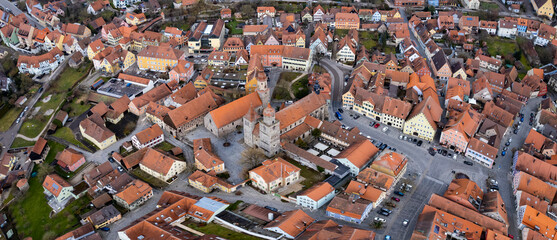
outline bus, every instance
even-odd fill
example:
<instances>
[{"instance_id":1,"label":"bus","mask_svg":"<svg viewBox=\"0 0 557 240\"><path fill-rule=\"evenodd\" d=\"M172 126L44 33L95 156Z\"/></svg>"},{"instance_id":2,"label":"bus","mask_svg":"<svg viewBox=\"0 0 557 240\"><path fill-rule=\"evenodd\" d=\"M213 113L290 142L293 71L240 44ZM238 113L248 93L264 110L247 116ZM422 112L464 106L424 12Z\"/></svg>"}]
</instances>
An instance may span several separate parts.
<instances>
[{"instance_id":1,"label":"bus","mask_svg":"<svg viewBox=\"0 0 557 240\"><path fill-rule=\"evenodd\" d=\"M343 120L341 113L337 111L335 114L336 114L337 119L342 120Z\"/></svg>"}]
</instances>

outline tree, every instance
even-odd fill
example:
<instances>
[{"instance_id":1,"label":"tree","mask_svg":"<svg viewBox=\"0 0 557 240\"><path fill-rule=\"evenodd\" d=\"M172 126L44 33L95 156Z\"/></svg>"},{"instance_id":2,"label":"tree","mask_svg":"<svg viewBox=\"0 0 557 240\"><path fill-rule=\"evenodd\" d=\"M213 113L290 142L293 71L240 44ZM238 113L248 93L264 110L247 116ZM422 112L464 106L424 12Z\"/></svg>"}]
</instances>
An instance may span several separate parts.
<instances>
[{"instance_id":1,"label":"tree","mask_svg":"<svg viewBox=\"0 0 557 240\"><path fill-rule=\"evenodd\" d=\"M316 138L320 136L322 132L321 131L320 129L316 128L311 131L311 135Z\"/></svg>"},{"instance_id":2,"label":"tree","mask_svg":"<svg viewBox=\"0 0 557 240\"><path fill-rule=\"evenodd\" d=\"M295 143L297 146L303 149L307 149L308 147L308 145L303 139L299 138L298 138Z\"/></svg>"},{"instance_id":3,"label":"tree","mask_svg":"<svg viewBox=\"0 0 557 240\"><path fill-rule=\"evenodd\" d=\"M41 178L41 183L45 178L46 176L55 171L53 166L49 164L44 163L40 165L38 171L38 176L40 180Z\"/></svg>"},{"instance_id":4,"label":"tree","mask_svg":"<svg viewBox=\"0 0 557 240\"><path fill-rule=\"evenodd\" d=\"M248 19L250 18L252 13L255 11L253 7L251 5L247 4L243 5L242 4L241 10L242 16L244 19Z\"/></svg>"},{"instance_id":5,"label":"tree","mask_svg":"<svg viewBox=\"0 0 557 240\"><path fill-rule=\"evenodd\" d=\"M261 164L266 158L266 157L262 150L257 148L248 148L241 153L242 157L241 161L242 163L247 169L251 169Z\"/></svg>"}]
</instances>

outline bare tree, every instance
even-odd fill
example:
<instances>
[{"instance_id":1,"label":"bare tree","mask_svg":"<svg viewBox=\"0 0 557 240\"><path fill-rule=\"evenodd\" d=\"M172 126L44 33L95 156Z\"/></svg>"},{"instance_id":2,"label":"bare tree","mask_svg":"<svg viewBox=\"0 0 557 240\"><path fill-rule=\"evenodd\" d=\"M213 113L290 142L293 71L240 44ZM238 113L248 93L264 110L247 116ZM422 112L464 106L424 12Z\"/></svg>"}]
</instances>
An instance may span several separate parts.
<instances>
[{"instance_id":1,"label":"bare tree","mask_svg":"<svg viewBox=\"0 0 557 240\"><path fill-rule=\"evenodd\" d=\"M244 166L248 169L254 168L255 167L261 164L266 158L266 157L262 150L257 148L248 148L241 153L242 157L241 161Z\"/></svg>"}]
</instances>

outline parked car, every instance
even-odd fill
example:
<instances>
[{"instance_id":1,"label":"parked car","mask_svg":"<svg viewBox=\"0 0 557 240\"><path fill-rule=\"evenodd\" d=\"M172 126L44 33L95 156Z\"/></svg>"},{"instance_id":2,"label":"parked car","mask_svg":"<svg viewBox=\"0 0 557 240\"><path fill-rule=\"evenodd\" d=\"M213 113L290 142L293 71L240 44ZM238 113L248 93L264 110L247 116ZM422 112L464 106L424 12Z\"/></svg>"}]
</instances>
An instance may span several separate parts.
<instances>
[{"instance_id":1,"label":"parked car","mask_svg":"<svg viewBox=\"0 0 557 240\"><path fill-rule=\"evenodd\" d=\"M464 161L464 164L471 166L473 166L473 163L469 161Z\"/></svg>"},{"instance_id":2,"label":"parked car","mask_svg":"<svg viewBox=\"0 0 557 240\"><path fill-rule=\"evenodd\" d=\"M384 223L387 221L384 219L379 217L375 217L374 220L376 222L380 222Z\"/></svg>"},{"instance_id":3,"label":"parked car","mask_svg":"<svg viewBox=\"0 0 557 240\"><path fill-rule=\"evenodd\" d=\"M401 196L405 196L403 195L405 194L399 191L394 191L394 194Z\"/></svg>"},{"instance_id":4,"label":"parked car","mask_svg":"<svg viewBox=\"0 0 557 240\"><path fill-rule=\"evenodd\" d=\"M344 113L343 109L342 108L338 108L338 110L340 113Z\"/></svg>"},{"instance_id":5,"label":"parked car","mask_svg":"<svg viewBox=\"0 0 557 240\"><path fill-rule=\"evenodd\" d=\"M405 225L405 227L408 226L409 220L408 219L404 219L402 223L404 227Z\"/></svg>"},{"instance_id":6,"label":"parked car","mask_svg":"<svg viewBox=\"0 0 557 240\"><path fill-rule=\"evenodd\" d=\"M374 128L378 128L380 125L381 124L377 123L374 125Z\"/></svg>"},{"instance_id":7,"label":"parked car","mask_svg":"<svg viewBox=\"0 0 557 240\"><path fill-rule=\"evenodd\" d=\"M428 151L431 156L435 156L436 153L434 149L430 147L428 150Z\"/></svg>"},{"instance_id":8,"label":"parked car","mask_svg":"<svg viewBox=\"0 0 557 240\"><path fill-rule=\"evenodd\" d=\"M358 115L354 115L354 117L352 118L357 119L361 117Z\"/></svg>"},{"instance_id":9,"label":"parked car","mask_svg":"<svg viewBox=\"0 0 557 240\"><path fill-rule=\"evenodd\" d=\"M417 146L421 146L423 143L423 141L421 140L417 142Z\"/></svg>"},{"instance_id":10,"label":"parked car","mask_svg":"<svg viewBox=\"0 0 557 240\"><path fill-rule=\"evenodd\" d=\"M265 206L265 208L275 212L278 212L278 209L274 208L275 207Z\"/></svg>"},{"instance_id":11,"label":"parked car","mask_svg":"<svg viewBox=\"0 0 557 240\"><path fill-rule=\"evenodd\" d=\"M383 132L387 132L388 131L388 127L384 127L382 130Z\"/></svg>"},{"instance_id":12,"label":"parked car","mask_svg":"<svg viewBox=\"0 0 557 240\"><path fill-rule=\"evenodd\" d=\"M120 166L117 167L117 168L119 172L124 172L124 169Z\"/></svg>"},{"instance_id":13,"label":"parked car","mask_svg":"<svg viewBox=\"0 0 557 240\"><path fill-rule=\"evenodd\" d=\"M390 210L386 208L381 208L381 211L388 212L388 213L392 213L392 210Z\"/></svg>"},{"instance_id":14,"label":"parked car","mask_svg":"<svg viewBox=\"0 0 557 240\"><path fill-rule=\"evenodd\" d=\"M518 132L518 129L516 129L512 132L515 134L519 133Z\"/></svg>"},{"instance_id":15,"label":"parked car","mask_svg":"<svg viewBox=\"0 0 557 240\"><path fill-rule=\"evenodd\" d=\"M108 227L103 227L101 228L100 229L100 230L104 231L108 231L106 232L110 231L110 228Z\"/></svg>"},{"instance_id":16,"label":"parked car","mask_svg":"<svg viewBox=\"0 0 557 240\"><path fill-rule=\"evenodd\" d=\"M386 235L384 239L387 240L391 240L391 236L390 235Z\"/></svg>"},{"instance_id":17,"label":"parked car","mask_svg":"<svg viewBox=\"0 0 557 240\"><path fill-rule=\"evenodd\" d=\"M379 214L385 216L389 216L390 214L390 213L382 211L378 211Z\"/></svg>"},{"instance_id":18,"label":"parked car","mask_svg":"<svg viewBox=\"0 0 557 240\"><path fill-rule=\"evenodd\" d=\"M112 163L114 162L114 159L111 157L110 158L109 156L108 161Z\"/></svg>"},{"instance_id":19,"label":"parked car","mask_svg":"<svg viewBox=\"0 0 557 240\"><path fill-rule=\"evenodd\" d=\"M401 201L400 200L400 199L395 197L391 197L391 199L397 202Z\"/></svg>"}]
</instances>

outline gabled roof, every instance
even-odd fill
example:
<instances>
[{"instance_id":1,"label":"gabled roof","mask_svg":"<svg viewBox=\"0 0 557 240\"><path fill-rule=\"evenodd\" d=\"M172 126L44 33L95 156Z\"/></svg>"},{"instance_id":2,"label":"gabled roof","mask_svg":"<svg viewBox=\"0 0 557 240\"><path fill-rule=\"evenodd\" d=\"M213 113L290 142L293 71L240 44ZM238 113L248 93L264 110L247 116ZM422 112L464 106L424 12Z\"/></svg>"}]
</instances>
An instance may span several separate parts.
<instances>
[{"instance_id":1,"label":"gabled roof","mask_svg":"<svg viewBox=\"0 0 557 240\"><path fill-rule=\"evenodd\" d=\"M306 228L312 224L315 220L303 211L298 209L299 210L295 210L283 213L283 214L271 222L266 225L265 228L278 228L289 235L295 237L302 233Z\"/></svg>"},{"instance_id":2,"label":"gabled roof","mask_svg":"<svg viewBox=\"0 0 557 240\"><path fill-rule=\"evenodd\" d=\"M351 145L340 153L340 154L335 157L339 159L345 158L357 167L361 169L363 167L369 162L371 161L372 157L376 155L380 151L367 139Z\"/></svg>"},{"instance_id":3,"label":"gabled roof","mask_svg":"<svg viewBox=\"0 0 557 240\"><path fill-rule=\"evenodd\" d=\"M152 188L146 183L138 179L137 179L132 182L122 191L114 195L116 196L123 200L128 204L131 204L143 197L148 195L151 191L152 193Z\"/></svg>"},{"instance_id":4,"label":"gabled roof","mask_svg":"<svg viewBox=\"0 0 557 240\"><path fill-rule=\"evenodd\" d=\"M171 168L175 162L180 160L173 157L151 148L148 149L143 156L142 160L141 160L140 164L149 169L164 176L166 176Z\"/></svg>"},{"instance_id":5,"label":"gabled roof","mask_svg":"<svg viewBox=\"0 0 557 240\"><path fill-rule=\"evenodd\" d=\"M335 188L331 186L328 182L321 182L314 185L297 196L306 196L311 199L315 201L318 201L329 194L335 191Z\"/></svg>"},{"instance_id":6,"label":"gabled roof","mask_svg":"<svg viewBox=\"0 0 557 240\"><path fill-rule=\"evenodd\" d=\"M261 164L263 165L249 171L255 173L261 177L267 183L269 183L282 178L289 176L289 175L300 171L300 169L294 165L288 162L281 158L277 158L273 160L266 160Z\"/></svg>"},{"instance_id":7,"label":"gabled roof","mask_svg":"<svg viewBox=\"0 0 557 240\"><path fill-rule=\"evenodd\" d=\"M65 149L61 152L56 155L56 161L57 159L59 165L63 167L68 166L72 166L84 157L82 154L73 149Z\"/></svg>"},{"instance_id":8,"label":"gabled roof","mask_svg":"<svg viewBox=\"0 0 557 240\"><path fill-rule=\"evenodd\" d=\"M521 171L515 175L515 178L518 178L517 183L516 190L521 190L528 193L533 195L550 203L552 203L555 198L557 192L557 188L556 188L549 184L525 172Z\"/></svg>"},{"instance_id":9,"label":"gabled roof","mask_svg":"<svg viewBox=\"0 0 557 240\"><path fill-rule=\"evenodd\" d=\"M141 144L144 144L149 142L159 137L164 134L163 133L162 130L158 124L153 124L152 126L136 134L135 136Z\"/></svg>"},{"instance_id":10,"label":"gabled roof","mask_svg":"<svg viewBox=\"0 0 557 240\"><path fill-rule=\"evenodd\" d=\"M329 97L328 95L321 94L317 94L313 92L308 95L276 113L276 119L280 121L280 129L283 129L291 125L304 117L309 115L316 110L325 105Z\"/></svg>"},{"instance_id":11,"label":"gabled roof","mask_svg":"<svg viewBox=\"0 0 557 240\"><path fill-rule=\"evenodd\" d=\"M416 105L407 119L410 119L418 115L423 113L426 118L427 119L430 126L435 130L437 129L437 124L441 119L441 117L443 110L440 106L439 103L430 97L426 97L428 98L424 100Z\"/></svg>"},{"instance_id":12,"label":"gabled roof","mask_svg":"<svg viewBox=\"0 0 557 240\"><path fill-rule=\"evenodd\" d=\"M46 176L44 181L43 182L42 186L53 195L57 197L58 197L60 193L61 193L63 188L70 187L72 187L69 183L56 174L51 174Z\"/></svg>"},{"instance_id":13,"label":"gabled roof","mask_svg":"<svg viewBox=\"0 0 557 240\"><path fill-rule=\"evenodd\" d=\"M369 201L362 198L359 198L353 195L341 194L335 196L329 204L326 209L327 212L329 212L348 217L357 219L361 219L367 207L373 203Z\"/></svg>"},{"instance_id":14,"label":"gabled roof","mask_svg":"<svg viewBox=\"0 0 557 240\"><path fill-rule=\"evenodd\" d=\"M261 100L256 92L254 92L231 102L227 104L209 112L217 128L220 128L229 124L245 116L251 106L257 108L262 104Z\"/></svg>"}]
</instances>

